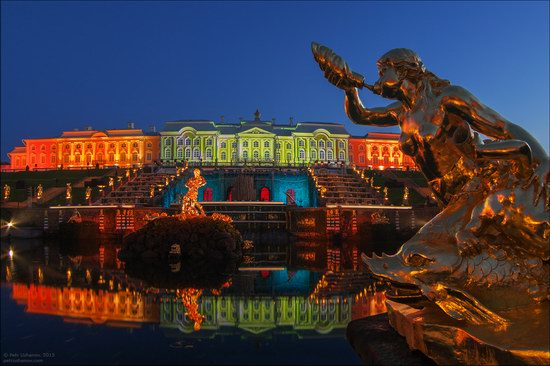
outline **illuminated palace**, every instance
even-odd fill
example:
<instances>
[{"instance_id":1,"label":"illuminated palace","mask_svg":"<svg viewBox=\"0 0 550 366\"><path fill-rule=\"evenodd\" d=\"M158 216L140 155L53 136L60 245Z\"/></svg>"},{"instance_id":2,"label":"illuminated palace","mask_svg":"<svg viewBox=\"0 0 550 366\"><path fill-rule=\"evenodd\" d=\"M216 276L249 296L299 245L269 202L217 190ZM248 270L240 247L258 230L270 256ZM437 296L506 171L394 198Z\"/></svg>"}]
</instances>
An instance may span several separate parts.
<instances>
[{"instance_id":1,"label":"illuminated palace","mask_svg":"<svg viewBox=\"0 0 550 366\"><path fill-rule=\"evenodd\" d=\"M353 164L360 168L383 169L406 169L414 167L414 163L399 150L398 141L399 135L394 133L369 133L363 137L350 136L344 125L336 123L308 122L277 124L270 120L261 120L260 113L256 111L254 120L242 120L238 123L218 123L207 120L186 120L166 122L160 133L135 129L132 123L125 129L99 131L91 129L64 132L56 138L23 139L24 146L16 148L9 153L11 170L74 168L80 167L141 166L161 162L168 165L186 161L196 165L277 165L288 166L321 163Z\"/></svg>"}]
</instances>

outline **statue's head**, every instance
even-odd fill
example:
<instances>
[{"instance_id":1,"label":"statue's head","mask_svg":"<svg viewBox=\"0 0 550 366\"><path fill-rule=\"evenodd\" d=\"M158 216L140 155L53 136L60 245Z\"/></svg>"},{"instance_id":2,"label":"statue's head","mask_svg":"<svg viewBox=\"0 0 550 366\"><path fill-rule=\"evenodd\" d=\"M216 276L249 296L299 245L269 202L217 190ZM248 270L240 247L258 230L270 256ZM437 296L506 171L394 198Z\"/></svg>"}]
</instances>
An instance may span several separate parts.
<instances>
[{"instance_id":1,"label":"statue's head","mask_svg":"<svg viewBox=\"0 0 550 366\"><path fill-rule=\"evenodd\" d=\"M200 170L201 169L195 168L193 171L195 177L199 177L201 175Z\"/></svg>"},{"instance_id":2,"label":"statue's head","mask_svg":"<svg viewBox=\"0 0 550 366\"><path fill-rule=\"evenodd\" d=\"M414 51L404 48L397 48L391 50L380 57L377 63L379 78L374 87L376 92L384 97L394 99L399 99L405 81L412 83L416 83L422 79L428 79L432 87L435 86L449 85L448 81L440 79L432 73L427 71L421 59Z\"/></svg>"}]
</instances>

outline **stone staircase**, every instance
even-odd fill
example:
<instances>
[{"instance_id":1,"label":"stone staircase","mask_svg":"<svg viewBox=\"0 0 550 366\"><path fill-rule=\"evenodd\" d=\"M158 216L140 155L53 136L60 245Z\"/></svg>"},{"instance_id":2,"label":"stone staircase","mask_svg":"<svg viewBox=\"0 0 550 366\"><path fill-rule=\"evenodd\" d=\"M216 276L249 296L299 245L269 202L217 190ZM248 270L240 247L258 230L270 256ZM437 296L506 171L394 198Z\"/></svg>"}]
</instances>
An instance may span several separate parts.
<instances>
[{"instance_id":1,"label":"stone staircase","mask_svg":"<svg viewBox=\"0 0 550 366\"><path fill-rule=\"evenodd\" d=\"M351 205L374 205L381 204L383 200L379 193L371 189L366 182L354 174L347 171L343 173L340 171L324 169L315 169L313 171L316 178L316 184L321 194L321 202L328 204Z\"/></svg>"},{"instance_id":2,"label":"stone staircase","mask_svg":"<svg viewBox=\"0 0 550 366\"><path fill-rule=\"evenodd\" d=\"M141 173L132 179L109 192L94 203L97 205L106 205L129 204L142 206L153 205L163 193L164 188L173 180L176 174L175 168L159 168L155 171L150 173ZM152 184L155 188L153 197L150 196L151 188Z\"/></svg>"},{"instance_id":3,"label":"stone staircase","mask_svg":"<svg viewBox=\"0 0 550 366\"><path fill-rule=\"evenodd\" d=\"M365 287L371 286L371 291L373 290L372 285L374 283L370 274L366 272L354 271L330 272L331 271L325 273L318 283L313 294L319 297L324 297L351 293L354 294L364 291Z\"/></svg>"}]
</instances>

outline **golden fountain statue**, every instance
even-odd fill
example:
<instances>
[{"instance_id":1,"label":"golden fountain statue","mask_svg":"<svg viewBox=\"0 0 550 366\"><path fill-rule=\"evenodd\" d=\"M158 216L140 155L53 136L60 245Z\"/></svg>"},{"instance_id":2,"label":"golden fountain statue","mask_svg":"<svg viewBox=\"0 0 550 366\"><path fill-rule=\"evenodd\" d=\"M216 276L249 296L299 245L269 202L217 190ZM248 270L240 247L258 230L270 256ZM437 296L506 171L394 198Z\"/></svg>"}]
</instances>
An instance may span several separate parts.
<instances>
[{"instance_id":1,"label":"golden fountain statue","mask_svg":"<svg viewBox=\"0 0 550 366\"><path fill-rule=\"evenodd\" d=\"M10 197L11 193L11 187L7 184L5 184L3 188L3 196L5 201L8 201Z\"/></svg>"},{"instance_id":2,"label":"golden fountain statue","mask_svg":"<svg viewBox=\"0 0 550 366\"><path fill-rule=\"evenodd\" d=\"M410 156L426 178L443 211L430 221L394 255L370 258L363 254L363 259L375 275L392 283L392 291L387 293L390 324L406 338L411 348L420 350L439 363L486 364L550 364L549 268L550 208L549 155L533 136L483 104L467 90L438 77L426 69L418 55L410 49L393 49L378 59L379 80L373 85L366 84L362 75L352 71L344 60L329 48L313 43L312 48L315 59L329 81L345 92L345 110L354 123L372 126L397 126L401 128L400 147L403 153ZM383 97L397 100L386 107L369 109L362 104L358 90L363 87ZM485 135L490 139L483 142L479 135Z\"/></svg>"},{"instance_id":3,"label":"golden fountain statue","mask_svg":"<svg viewBox=\"0 0 550 366\"><path fill-rule=\"evenodd\" d=\"M198 201L198 189L206 184L206 180L201 175L200 169L197 168L193 170L194 176L187 181L185 185L189 190L181 200L182 205L181 212L182 217L202 216L206 215L201 205Z\"/></svg>"},{"instance_id":4,"label":"golden fountain statue","mask_svg":"<svg viewBox=\"0 0 550 366\"><path fill-rule=\"evenodd\" d=\"M41 200L43 195L43 188L42 184L39 184L37 187L37 200Z\"/></svg>"},{"instance_id":5,"label":"golden fountain statue","mask_svg":"<svg viewBox=\"0 0 550 366\"><path fill-rule=\"evenodd\" d=\"M66 186L66 193L65 191L66 195L66 200L71 200L72 196L72 188L71 183L67 183Z\"/></svg>"}]
</instances>

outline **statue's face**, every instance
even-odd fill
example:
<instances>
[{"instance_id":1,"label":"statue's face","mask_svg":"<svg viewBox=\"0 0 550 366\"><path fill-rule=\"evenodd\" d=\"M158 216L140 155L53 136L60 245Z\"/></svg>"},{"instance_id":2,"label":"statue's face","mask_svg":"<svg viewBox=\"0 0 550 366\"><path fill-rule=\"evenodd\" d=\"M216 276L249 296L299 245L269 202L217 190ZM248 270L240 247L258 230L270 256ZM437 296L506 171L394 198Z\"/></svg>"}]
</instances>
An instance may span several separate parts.
<instances>
[{"instance_id":1,"label":"statue's face","mask_svg":"<svg viewBox=\"0 0 550 366\"><path fill-rule=\"evenodd\" d=\"M199 169L195 169L194 171L194 175L195 177L199 177L200 175L200 171Z\"/></svg>"},{"instance_id":2,"label":"statue's face","mask_svg":"<svg viewBox=\"0 0 550 366\"><path fill-rule=\"evenodd\" d=\"M398 72L392 65L388 64L379 64L378 67L379 78L375 85L375 90L382 96L386 98L393 99L398 99L399 95L400 88L403 81L399 76Z\"/></svg>"}]
</instances>

